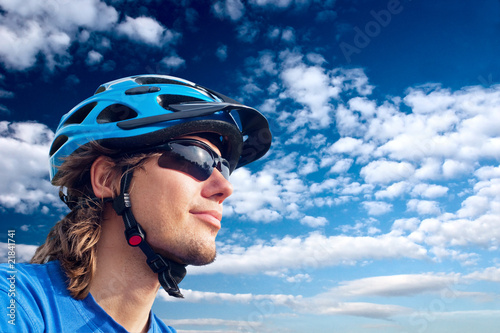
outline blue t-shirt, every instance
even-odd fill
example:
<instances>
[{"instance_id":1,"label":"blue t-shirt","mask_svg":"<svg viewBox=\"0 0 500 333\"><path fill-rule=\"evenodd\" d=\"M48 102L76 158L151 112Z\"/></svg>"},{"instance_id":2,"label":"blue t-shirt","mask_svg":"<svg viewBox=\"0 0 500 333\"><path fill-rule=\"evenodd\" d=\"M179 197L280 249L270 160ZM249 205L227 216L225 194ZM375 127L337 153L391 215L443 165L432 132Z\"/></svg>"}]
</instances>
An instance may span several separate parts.
<instances>
[{"instance_id":1,"label":"blue t-shirt","mask_svg":"<svg viewBox=\"0 0 500 333\"><path fill-rule=\"evenodd\" d=\"M103 333L118 332L127 332L124 327L119 324L100 307L90 293L84 300L77 300L71 297L67 289L66 276L62 270L58 261L52 261L46 264L16 264L13 268L6 264L0 264L0 303L2 307L0 314L0 332L31 332L36 333L41 332L76 333L99 332ZM168 326L151 312L151 319L148 333L158 333L162 332L175 333L175 329Z\"/></svg>"}]
</instances>

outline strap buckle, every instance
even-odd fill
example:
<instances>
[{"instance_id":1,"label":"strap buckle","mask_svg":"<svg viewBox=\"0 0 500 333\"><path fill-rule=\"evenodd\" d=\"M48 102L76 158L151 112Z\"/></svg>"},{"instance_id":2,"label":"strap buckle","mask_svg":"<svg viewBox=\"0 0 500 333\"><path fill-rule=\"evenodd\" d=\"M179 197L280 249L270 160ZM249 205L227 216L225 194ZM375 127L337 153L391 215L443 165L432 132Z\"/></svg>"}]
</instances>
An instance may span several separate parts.
<instances>
[{"instance_id":1,"label":"strap buckle","mask_svg":"<svg viewBox=\"0 0 500 333\"><path fill-rule=\"evenodd\" d=\"M123 192L113 200L113 208L118 215L123 215L126 209L130 209L131 205L129 193Z\"/></svg>"}]
</instances>

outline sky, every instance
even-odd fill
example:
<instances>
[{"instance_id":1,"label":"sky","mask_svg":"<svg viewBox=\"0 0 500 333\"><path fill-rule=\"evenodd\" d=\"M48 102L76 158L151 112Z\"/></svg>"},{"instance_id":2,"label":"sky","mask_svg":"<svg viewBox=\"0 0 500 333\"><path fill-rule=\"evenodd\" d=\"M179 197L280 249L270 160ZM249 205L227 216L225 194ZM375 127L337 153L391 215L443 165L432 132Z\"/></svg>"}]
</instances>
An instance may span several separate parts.
<instances>
[{"instance_id":1,"label":"sky","mask_svg":"<svg viewBox=\"0 0 500 333\"><path fill-rule=\"evenodd\" d=\"M222 228L217 239L218 257L212 265L188 268L188 275L180 285L186 299L176 300L160 291L154 305L155 314L181 332L451 332L496 332L500 324L500 165L500 3L495 0L462 1L386 0L248 0L184 1L70 0L26 0L21 7L15 0L0 0L0 234L6 261L7 230L15 230L17 262L28 261L55 222L68 212L48 180L48 150L60 117L85 98L90 97L101 83L131 75L156 73L181 77L222 93L260 110L269 119L273 137L272 148L264 158L231 174L235 193L225 202Z\"/></svg>"}]
</instances>

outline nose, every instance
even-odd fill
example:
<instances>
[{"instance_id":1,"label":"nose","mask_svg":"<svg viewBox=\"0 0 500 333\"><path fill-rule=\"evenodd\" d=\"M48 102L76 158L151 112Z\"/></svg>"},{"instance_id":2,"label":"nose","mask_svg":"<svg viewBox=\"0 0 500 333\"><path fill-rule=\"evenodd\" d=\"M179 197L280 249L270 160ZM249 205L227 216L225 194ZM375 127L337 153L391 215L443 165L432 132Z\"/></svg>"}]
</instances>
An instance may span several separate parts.
<instances>
[{"instance_id":1,"label":"nose","mask_svg":"<svg viewBox=\"0 0 500 333\"><path fill-rule=\"evenodd\" d=\"M214 168L214 170L210 177L205 181L202 191L202 196L215 199L220 204L228 197L233 193L233 187L231 183L223 176L219 170Z\"/></svg>"}]
</instances>

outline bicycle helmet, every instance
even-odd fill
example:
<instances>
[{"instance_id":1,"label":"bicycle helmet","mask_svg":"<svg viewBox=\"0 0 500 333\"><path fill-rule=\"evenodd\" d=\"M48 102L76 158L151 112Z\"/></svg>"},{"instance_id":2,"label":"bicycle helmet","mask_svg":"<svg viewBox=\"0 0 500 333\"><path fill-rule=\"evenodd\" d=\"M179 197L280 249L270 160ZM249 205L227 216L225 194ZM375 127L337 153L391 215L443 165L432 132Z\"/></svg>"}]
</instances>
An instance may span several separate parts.
<instances>
[{"instance_id":1,"label":"bicycle helmet","mask_svg":"<svg viewBox=\"0 0 500 333\"><path fill-rule=\"evenodd\" d=\"M141 75L120 79L101 85L93 96L82 102L62 117L49 152L51 181L57 180L59 168L66 158L77 151L80 147L93 141L122 153L131 153L154 150L154 148L180 136L211 133L220 137L221 154L229 163L230 172L263 156L269 150L272 138L266 118L255 109L239 103L219 93L179 78L162 75ZM133 215L128 191L134 174L126 169L121 179L120 194L113 198L101 198L106 202L111 202L113 208L122 218L125 225L125 236L129 245L139 247L147 257L146 261L153 272L158 274L159 281L163 287L172 297L183 297L177 285L186 274L185 265L175 262L156 253L146 240L146 234ZM91 204L92 200L80 201L61 192L60 196L70 209L79 209L82 205Z\"/></svg>"},{"instance_id":2,"label":"bicycle helmet","mask_svg":"<svg viewBox=\"0 0 500 333\"><path fill-rule=\"evenodd\" d=\"M141 151L164 143L176 137L184 135L207 132L220 134L226 144L222 153L229 162L231 171L258 159L268 151L272 138L266 118L258 111L221 94L186 80L166 75L140 75L120 79L101 85L93 96L83 101L62 117L49 152L51 182L57 175L58 169L64 160L81 146L95 140L105 147L115 149L122 152Z\"/></svg>"}]
</instances>

